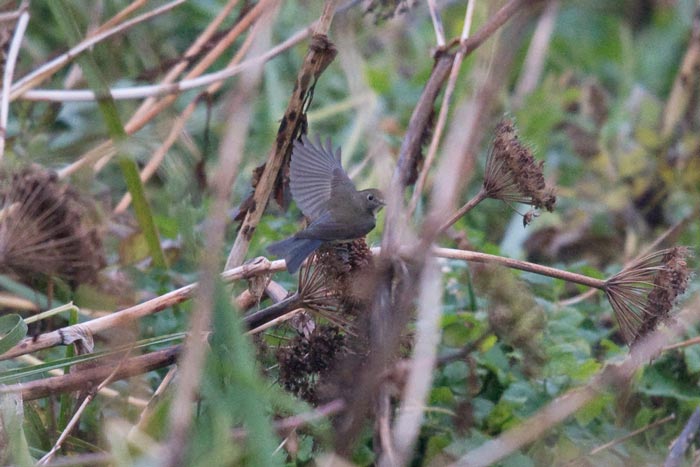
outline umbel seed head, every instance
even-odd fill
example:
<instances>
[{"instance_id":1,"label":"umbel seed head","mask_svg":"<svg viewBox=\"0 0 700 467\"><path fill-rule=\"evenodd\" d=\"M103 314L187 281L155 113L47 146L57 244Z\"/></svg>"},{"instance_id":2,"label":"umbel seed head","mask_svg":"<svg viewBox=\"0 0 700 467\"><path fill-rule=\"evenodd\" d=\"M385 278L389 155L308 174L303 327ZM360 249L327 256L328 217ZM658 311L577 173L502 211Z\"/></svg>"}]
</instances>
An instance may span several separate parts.
<instances>
[{"instance_id":1,"label":"umbel seed head","mask_svg":"<svg viewBox=\"0 0 700 467\"><path fill-rule=\"evenodd\" d=\"M12 173L6 171L0 172L0 273L11 275L23 282L28 283L40 277L55 276L65 280L74 288L83 283L94 282L100 269L105 265L99 233L91 219L94 209L90 202L69 185L60 182L55 173L47 171L35 164Z\"/></svg>"},{"instance_id":2,"label":"umbel seed head","mask_svg":"<svg viewBox=\"0 0 700 467\"><path fill-rule=\"evenodd\" d=\"M491 152L487 160L483 187L488 197L501 200L508 203L522 203L530 205L537 209L545 209L551 212L556 202L556 197L552 188L547 187L543 173L543 161L536 161L531 151L519 140L513 122L508 119L504 119L496 126L496 133Z\"/></svg>"}]
</instances>

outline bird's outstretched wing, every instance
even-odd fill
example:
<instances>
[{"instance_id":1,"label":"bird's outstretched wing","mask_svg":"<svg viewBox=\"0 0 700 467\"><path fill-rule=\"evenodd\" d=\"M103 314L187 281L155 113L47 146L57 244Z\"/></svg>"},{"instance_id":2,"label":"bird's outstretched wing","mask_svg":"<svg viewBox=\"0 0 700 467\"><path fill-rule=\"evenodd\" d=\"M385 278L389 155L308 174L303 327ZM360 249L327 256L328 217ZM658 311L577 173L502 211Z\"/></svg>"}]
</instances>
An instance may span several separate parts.
<instances>
[{"instance_id":1,"label":"bird's outstretched wing","mask_svg":"<svg viewBox=\"0 0 700 467\"><path fill-rule=\"evenodd\" d=\"M295 141L291 159L290 174L290 185L293 198L303 213L313 221L318 218L326 211L328 203L332 196L346 196L355 192L355 186L342 168L340 148L334 152L329 138L326 143L326 148L321 143L320 138L317 138L317 143L313 144L306 136L302 136L301 142Z\"/></svg>"}]
</instances>

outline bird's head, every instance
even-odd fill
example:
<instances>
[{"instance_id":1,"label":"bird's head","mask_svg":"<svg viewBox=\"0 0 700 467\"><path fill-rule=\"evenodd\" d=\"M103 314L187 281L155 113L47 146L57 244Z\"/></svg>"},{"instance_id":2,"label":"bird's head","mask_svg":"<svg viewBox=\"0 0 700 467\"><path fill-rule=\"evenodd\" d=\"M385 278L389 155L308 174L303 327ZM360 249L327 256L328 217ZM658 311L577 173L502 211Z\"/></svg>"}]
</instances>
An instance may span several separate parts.
<instances>
[{"instance_id":1,"label":"bird's head","mask_svg":"<svg viewBox=\"0 0 700 467\"><path fill-rule=\"evenodd\" d=\"M386 203L385 203L383 194L380 190L374 189L367 189L362 191L361 190L362 198L362 202L364 203L366 210L374 215L376 215Z\"/></svg>"}]
</instances>

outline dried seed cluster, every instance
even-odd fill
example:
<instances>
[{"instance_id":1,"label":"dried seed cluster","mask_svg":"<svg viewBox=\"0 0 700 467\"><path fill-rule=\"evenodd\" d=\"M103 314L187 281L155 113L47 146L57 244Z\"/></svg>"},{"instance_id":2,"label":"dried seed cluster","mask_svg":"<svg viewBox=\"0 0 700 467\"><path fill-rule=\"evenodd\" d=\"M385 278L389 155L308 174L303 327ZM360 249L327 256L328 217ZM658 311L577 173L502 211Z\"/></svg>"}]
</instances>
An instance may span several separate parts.
<instances>
[{"instance_id":1,"label":"dried seed cluster","mask_svg":"<svg viewBox=\"0 0 700 467\"><path fill-rule=\"evenodd\" d=\"M346 336L339 331L335 326L327 325L318 327L308 336L300 335L291 341L289 346L281 347L277 352L277 358L280 368L279 377L285 389L311 403L317 403L317 384L320 378L327 374L332 369L332 364L338 353L344 351L346 343Z\"/></svg>"},{"instance_id":2,"label":"dried seed cluster","mask_svg":"<svg viewBox=\"0 0 700 467\"><path fill-rule=\"evenodd\" d=\"M690 275L686 260L690 252L687 247L676 247L654 253L636 261L606 281L605 291L617 319L626 342L632 343L655 329L658 325L667 319L678 297L686 290Z\"/></svg>"},{"instance_id":3,"label":"dried seed cluster","mask_svg":"<svg viewBox=\"0 0 700 467\"><path fill-rule=\"evenodd\" d=\"M57 276L67 281L72 287L95 281L98 272L105 264L101 246L101 238L96 228L90 222L92 208L89 202L70 186L60 183L56 175L37 166L28 166L15 173L0 172L0 272L15 276L19 281L28 282L42 276Z\"/></svg>"},{"instance_id":4,"label":"dried seed cluster","mask_svg":"<svg viewBox=\"0 0 700 467\"><path fill-rule=\"evenodd\" d=\"M529 149L525 147L518 137L513 122L505 118L496 126L496 135L491 152L487 160L483 187L489 197L507 202L524 203L532 206L537 209L545 209L551 212L556 202L556 197L552 188L547 187L542 170L544 161L537 162Z\"/></svg>"}]
</instances>

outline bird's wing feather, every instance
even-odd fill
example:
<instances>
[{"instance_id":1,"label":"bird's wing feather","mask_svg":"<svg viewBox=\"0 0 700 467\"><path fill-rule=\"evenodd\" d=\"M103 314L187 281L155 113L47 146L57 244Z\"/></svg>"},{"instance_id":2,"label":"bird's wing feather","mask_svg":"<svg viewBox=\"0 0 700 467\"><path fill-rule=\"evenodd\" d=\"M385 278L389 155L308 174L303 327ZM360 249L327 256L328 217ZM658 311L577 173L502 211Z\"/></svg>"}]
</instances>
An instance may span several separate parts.
<instances>
[{"instance_id":1,"label":"bird's wing feather","mask_svg":"<svg viewBox=\"0 0 700 467\"><path fill-rule=\"evenodd\" d=\"M319 218L326 210L328 202L334 194L343 196L355 191L355 187L342 168L339 148L334 155L330 141L328 139L325 149L318 138L317 144L312 144L306 136L302 136L302 142L295 141L291 161L290 172L290 185L293 197L304 214L312 220Z\"/></svg>"}]
</instances>

